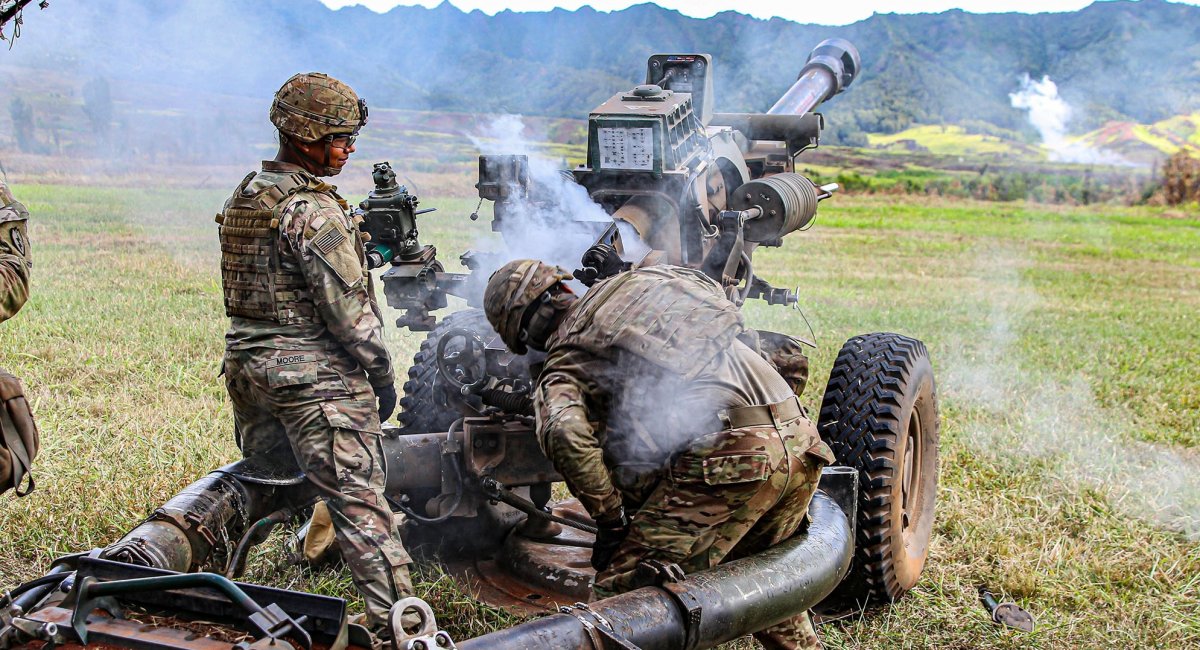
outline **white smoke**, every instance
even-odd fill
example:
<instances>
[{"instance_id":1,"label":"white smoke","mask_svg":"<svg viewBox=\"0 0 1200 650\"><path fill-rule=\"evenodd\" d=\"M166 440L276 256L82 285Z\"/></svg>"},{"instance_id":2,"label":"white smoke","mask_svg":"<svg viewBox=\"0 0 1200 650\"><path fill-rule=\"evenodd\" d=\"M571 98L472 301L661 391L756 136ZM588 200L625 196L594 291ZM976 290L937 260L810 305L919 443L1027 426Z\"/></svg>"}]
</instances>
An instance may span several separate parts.
<instances>
[{"instance_id":1,"label":"white smoke","mask_svg":"<svg viewBox=\"0 0 1200 650\"><path fill-rule=\"evenodd\" d=\"M1021 80L1020 90L1009 94L1012 107L1029 111L1029 122L1037 129L1049 154L1050 160L1071 163L1097 164L1117 166L1139 166L1114 152L1094 148L1069 138L1067 128L1073 113L1072 107L1059 96L1057 85L1046 75L1039 82L1026 74Z\"/></svg>"},{"instance_id":2,"label":"white smoke","mask_svg":"<svg viewBox=\"0 0 1200 650\"><path fill-rule=\"evenodd\" d=\"M979 299L989 305L986 329L982 335L960 343L961 351L944 373L946 392L962 405L982 411L965 433L970 443L987 452L1004 457L1044 459L1064 480L1081 482L1104 492L1119 510L1200 539L1200 453L1134 440L1133 417L1120 408L1099 405L1084 375L1049 377L1036 369L1020 365L1016 343L1024 317L1042 301L1037 292L1022 282L1019 269L1025 264L1020 251L983 251L975 274L980 283Z\"/></svg>"},{"instance_id":3,"label":"white smoke","mask_svg":"<svg viewBox=\"0 0 1200 650\"><path fill-rule=\"evenodd\" d=\"M500 154L523 155L528 157L530 188L528 200L513 203L505 217L504 225L506 246L496 265L511 259L532 258L573 270L579 266L581 256L613 219L563 168L565 161L547 156L536 146L537 138L526 135L526 125L519 115L502 115L485 124L478 133L468 135L481 154L496 155ZM641 243L631 226L621 221L621 237L628 250Z\"/></svg>"},{"instance_id":4,"label":"white smoke","mask_svg":"<svg viewBox=\"0 0 1200 650\"><path fill-rule=\"evenodd\" d=\"M471 137L481 154L511 154L528 156L530 187L529 200L511 204L504 223L506 249L493 260L496 267L510 259L531 258L557 264L571 271L580 265L581 256L613 219L571 176L562 171L562 162L545 155L535 143L546 139L529 133L521 116L505 115L492 120ZM701 432L714 431L720 427L711 399L702 399L692 382L647 363L620 369L626 375L612 386L614 404L622 405L616 410L627 415L608 423L610 427L627 433L626 440L654 440L662 453L651 458L640 457L647 449L634 450L612 440L606 450L621 468L617 473L627 476L660 469L666 455L683 447ZM617 220L626 261L638 260L650 250L629 223ZM577 293L586 292L586 287L579 283L571 283Z\"/></svg>"}]
</instances>

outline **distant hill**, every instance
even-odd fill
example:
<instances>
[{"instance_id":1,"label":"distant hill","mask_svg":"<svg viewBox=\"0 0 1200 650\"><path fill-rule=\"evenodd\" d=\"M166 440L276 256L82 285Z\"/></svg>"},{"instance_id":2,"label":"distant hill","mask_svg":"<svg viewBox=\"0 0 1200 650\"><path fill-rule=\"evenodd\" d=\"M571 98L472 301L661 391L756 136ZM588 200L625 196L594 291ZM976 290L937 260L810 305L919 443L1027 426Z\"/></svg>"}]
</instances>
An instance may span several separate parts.
<instances>
[{"instance_id":1,"label":"distant hill","mask_svg":"<svg viewBox=\"0 0 1200 650\"><path fill-rule=\"evenodd\" d=\"M1038 157L1039 153L1037 146L1024 143L1015 138L992 134L972 133L958 125L918 125L893 134L872 134L867 138L870 147L901 152L927 152L940 155L955 156L965 155Z\"/></svg>"},{"instance_id":2,"label":"distant hill","mask_svg":"<svg viewBox=\"0 0 1200 650\"><path fill-rule=\"evenodd\" d=\"M1200 111L1189 115L1176 116L1148 125L1119 121L1111 122L1082 136L1079 140L1092 147L1112 151L1132 160L1152 160L1171 155L1181 149L1189 150L1194 154L1200 153Z\"/></svg>"},{"instance_id":3,"label":"distant hill","mask_svg":"<svg viewBox=\"0 0 1200 650\"><path fill-rule=\"evenodd\" d=\"M316 0L107 0L55 0L48 9L29 16L16 48L0 54L0 84L17 96L27 75L75 78L75 87L57 90L60 100L81 103L79 87L97 75L113 84L113 96L140 107L187 111L190 104L208 105L211 97L253 98L261 104L292 72L323 69L350 82L377 107L468 112L505 112L578 118L615 92L642 81L646 56L656 51L713 53L718 110L763 111L788 87L814 45L831 35L848 38L860 47L865 68L853 87L826 107L829 140L865 144L865 133L896 133L920 124L989 125L1037 141L1024 112L1011 107L1009 98L1022 75L1050 76L1076 112L1072 132L1082 133L1114 121L1149 124L1200 111L1200 8L1156 0L1099 2L1074 13L974 15L960 11L913 15L879 14L845 27L803 25L779 19L761 20L728 11L701 21L648 3L609 13L587 8L536 13L465 13L446 3L435 8L399 7L381 16L357 6L332 12Z\"/></svg>"},{"instance_id":4,"label":"distant hill","mask_svg":"<svg viewBox=\"0 0 1200 650\"><path fill-rule=\"evenodd\" d=\"M916 125L894 134L870 134L867 139L869 147L895 152L916 152L947 156L965 156L991 158L1022 158L1032 160L1048 157L1051 152L1037 145L1026 142L1016 133L995 129L988 133L973 132L959 125ZM1183 148L1200 155L1200 112L1187 115L1176 116L1148 125L1125 121L1114 121L1068 141L1067 146L1075 145L1114 154L1130 164L1152 165Z\"/></svg>"}]
</instances>

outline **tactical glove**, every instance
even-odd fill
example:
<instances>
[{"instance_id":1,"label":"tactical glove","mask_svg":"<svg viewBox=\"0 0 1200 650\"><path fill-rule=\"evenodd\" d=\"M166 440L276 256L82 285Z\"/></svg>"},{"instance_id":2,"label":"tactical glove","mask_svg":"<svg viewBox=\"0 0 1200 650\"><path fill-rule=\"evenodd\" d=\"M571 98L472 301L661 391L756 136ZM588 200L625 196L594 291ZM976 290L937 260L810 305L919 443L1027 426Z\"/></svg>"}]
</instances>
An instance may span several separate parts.
<instances>
[{"instance_id":1,"label":"tactical glove","mask_svg":"<svg viewBox=\"0 0 1200 650\"><path fill-rule=\"evenodd\" d=\"M377 387L374 389L378 402L379 416L381 423L387 421L393 414L395 410L397 402L397 394L393 383L388 385Z\"/></svg>"},{"instance_id":2,"label":"tactical glove","mask_svg":"<svg viewBox=\"0 0 1200 650\"><path fill-rule=\"evenodd\" d=\"M597 522L598 529L591 557L591 565L598 572L602 571L609 566L616 552L630 531L631 523L622 509L616 518Z\"/></svg>"}]
</instances>

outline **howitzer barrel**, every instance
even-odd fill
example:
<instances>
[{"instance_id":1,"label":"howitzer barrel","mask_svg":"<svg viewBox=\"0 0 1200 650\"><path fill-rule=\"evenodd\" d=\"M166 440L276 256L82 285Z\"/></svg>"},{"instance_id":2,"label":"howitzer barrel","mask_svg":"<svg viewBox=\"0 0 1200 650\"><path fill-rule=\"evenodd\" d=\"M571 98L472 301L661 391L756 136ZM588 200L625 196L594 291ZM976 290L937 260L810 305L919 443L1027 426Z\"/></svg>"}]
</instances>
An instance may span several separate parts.
<instances>
[{"instance_id":1,"label":"howitzer barrel","mask_svg":"<svg viewBox=\"0 0 1200 650\"><path fill-rule=\"evenodd\" d=\"M539 447L532 426L516 421L493 422L487 418L465 418L461 426L448 433L421 433L384 436L382 442L388 468L385 492L389 495L403 494L413 490L442 487L447 472L452 472L451 481L462 480L457 474L461 471L471 476L488 476L509 486L520 486L562 480ZM458 469L442 461L450 455L460 456L461 460ZM515 408L522 397L500 391L493 391L509 397Z\"/></svg>"},{"instance_id":2,"label":"howitzer barrel","mask_svg":"<svg viewBox=\"0 0 1200 650\"><path fill-rule=\"evenodd\" d=\"M611 631L642 650L663 650L687 647L708 648L773 625L818 605L838 585L847 572L853 552L853 533L845 514L831 498L818 491L810 505L812 520L807 531L763 552L687 576L685 580L662 587L645 587L589 604L588 609L553 615L459 643L460 650L519 648L527 650L597 650L585 624L611 626ZM681 604L688 603L686 614Z\"/></svg>"},{"instance_id":3,"label":"howitzer barrel","mask_svg":"<svg viewBox=\"0 0 1200 650\"><path fill-rule=\"evenodd\" d=\"M449 437L444 433L427 433L383 437L383 445L389 471L387 472L385 494L398 495L414 489L440 487L442 483L442 460L444 445Z\"/></svg>"},{"instance_id":4,"label":"howitzer barrel","mask_svg":"<svg viewBox=\"0 0 1200 650\"><path fill-rule=\"evenodd\" d=\"M801 115L811 111L821 103L846 89L857 75L860 68L860 56L856 47L845 39L834 38L822 41L810 54L797 80L781 98L766 112L773 115L788 114Z\"/></svg>"}]
</instances>

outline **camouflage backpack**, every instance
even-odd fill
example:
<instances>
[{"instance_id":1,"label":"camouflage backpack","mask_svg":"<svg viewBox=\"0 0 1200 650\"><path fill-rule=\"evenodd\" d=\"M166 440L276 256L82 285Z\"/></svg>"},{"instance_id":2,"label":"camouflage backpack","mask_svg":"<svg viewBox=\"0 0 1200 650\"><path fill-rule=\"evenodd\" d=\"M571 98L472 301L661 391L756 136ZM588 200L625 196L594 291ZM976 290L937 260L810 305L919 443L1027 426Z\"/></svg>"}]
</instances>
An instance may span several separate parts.
<instances>
[{"instance_id":1,"label":"camouflage backpack","mask_svg":"<svg viewBox=\"0 0 1200 650\"><path fill-rule=\"evenodd\" d=\"M25 398L21 384L17 378L5 371L0 370L0 493L13 489L18 496L24 496L32 492L35 486L30 470L39 448L39 437L29 404Z\"/></svg>"}]
</instances>

